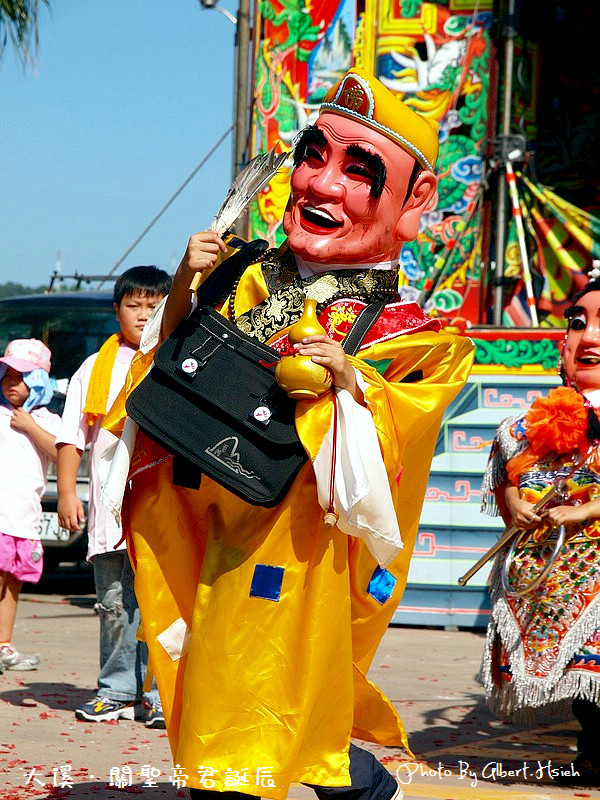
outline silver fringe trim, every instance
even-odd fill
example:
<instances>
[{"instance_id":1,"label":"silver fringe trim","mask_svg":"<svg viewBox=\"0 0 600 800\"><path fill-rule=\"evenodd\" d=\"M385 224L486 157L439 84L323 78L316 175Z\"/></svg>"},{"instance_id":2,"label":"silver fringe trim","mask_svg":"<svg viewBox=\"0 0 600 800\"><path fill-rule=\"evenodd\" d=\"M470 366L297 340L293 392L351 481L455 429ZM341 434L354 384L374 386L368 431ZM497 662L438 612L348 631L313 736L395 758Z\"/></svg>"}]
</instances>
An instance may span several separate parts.
<instances>
[{"instance_id":1,"label":"silver fringe trim","mask_svg":"<svg viewBox=\"0 0 600 800\"><path fill-rule=\"evenodd\" d=\"M486 691L486 700L492 711L499 716L511 716L527 722L533 715L533 709L550 706L552 711L567 712L569 707L565 701L578 697L600 704L600 675L593 675L586 671L569 670L565 673L565 668L574 655L600 626L600 594L596 596L582 617L563 639L560 648L560 653L550 673L543 678L535 678L526 674L523 647L519 629L502 590L501 575L503 556L499 556L495 562L490 590L492 602L492 617L488 626L479 678ZM492 680L492 646L498 634L507 652L513 680L499 687Z\"/></svg>"},{"instance_id":2,"label":"silver fringe trim","mask_svg":"<svg viewBox=\"0 0 600 800\"><path fill-rule=\"evenodd\" d=\"M527 441L518 442L511 435L512 425L523 415L515 415L504 419L497 428L489 459L482 479L482 496L481 513L491 516L499 516L500 512L495 497L495 492L507 479L506 462L526 448Z\"/></svg>"},{"instance_id":3,"label":"silver fringe trim","mask_svg":"<svg viewBox=\"0 0 600 800\"><path fill-rule=\"evenodd\" d=\"M498 449L495 453L490 455L483 477L482 484L482 494L481 513L490 516L499 516L500 512L496 500L495 491L507 478L506 474L505 463L502 458Z\"/></svg>"}]
</instances>

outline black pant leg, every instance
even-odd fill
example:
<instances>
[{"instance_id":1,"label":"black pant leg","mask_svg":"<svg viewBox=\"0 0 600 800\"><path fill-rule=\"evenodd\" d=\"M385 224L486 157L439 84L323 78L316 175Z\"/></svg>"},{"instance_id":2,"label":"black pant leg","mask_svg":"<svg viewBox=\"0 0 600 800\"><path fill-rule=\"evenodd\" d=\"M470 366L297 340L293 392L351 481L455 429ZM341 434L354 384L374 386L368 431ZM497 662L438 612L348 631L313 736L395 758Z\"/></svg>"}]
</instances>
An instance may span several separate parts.
<instances>
[{"instance_id":1,"label":"black pant leg","mask_svg":"<svg viewBox=\"0 0 600 800\"><path fill-rule=\"evenodd\" d=\"M398 785L395 779L379 761L369 752L351 743L349 752L351 785L347 787L323 787L310 784L304 784L313 789L319 800L391 800L397 789ZM191 800L248 800L248 795L233 791L221 792L210 790L190 789Z\"/></svg>"},{"instance_id":2,"label":"black pant leg","mask_svg":"<svg viewBox=\"0 0 600 800\"><path fill-rule=\"evenodd\" d=\"M349 752L351 787L323 787L307 784L313 789L319 800L390 800L396 792L398 785L395 779L387 770L370 752L351 743Z\"/></svg>"},{"instance_id":3,"label":"black pant leg","mask_svg":"<svg viewBox=\"0 0 600 800\"><path fill-rule=\"evenodd\" d=\"M581 725L581 730L578 737L577 746L579 753L593 763L600 766L600 745L599 741L600 733L600 708L594 702L580 698L575 698L572 702L572 710L575 717Z\"/></svg>"}]
</instances>

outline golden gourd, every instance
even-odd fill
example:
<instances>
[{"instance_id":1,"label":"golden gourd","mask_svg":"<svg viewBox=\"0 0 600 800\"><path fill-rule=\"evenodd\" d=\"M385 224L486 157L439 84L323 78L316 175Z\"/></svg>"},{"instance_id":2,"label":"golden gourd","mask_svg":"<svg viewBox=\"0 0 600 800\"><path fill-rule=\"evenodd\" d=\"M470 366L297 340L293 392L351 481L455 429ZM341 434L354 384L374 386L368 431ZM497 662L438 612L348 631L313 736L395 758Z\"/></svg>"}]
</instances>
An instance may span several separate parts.
<instances>
[{"instance_id":1,"label":"golden gourd","mask_svg":"<svg viewBox=\"0 0 600 800\"><path fill-rule=\"evenodd\" d=\"M313 362L310 356L304 356L297 354L284 356L277 365L275 374L277 382L286 392L291 399L314 399L328 390L332 386L333 378L330 370ZM303 312L299 320L291 326L288 332L289 341L293 345L301 342L303 338L313 335L326 334L325 330L318 320L316 312L317 299L305 298Z\"/></svg>"}]
</instances>

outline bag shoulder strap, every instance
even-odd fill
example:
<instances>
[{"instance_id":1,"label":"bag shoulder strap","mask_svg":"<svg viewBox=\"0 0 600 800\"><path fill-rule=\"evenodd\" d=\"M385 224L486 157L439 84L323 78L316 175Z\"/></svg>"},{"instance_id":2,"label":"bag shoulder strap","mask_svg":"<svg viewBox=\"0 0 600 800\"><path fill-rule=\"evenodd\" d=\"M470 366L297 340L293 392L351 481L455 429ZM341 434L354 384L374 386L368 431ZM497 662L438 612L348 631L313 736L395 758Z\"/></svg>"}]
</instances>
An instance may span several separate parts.
<instances>
[{"instance_id":1,"label":"bag shoulder strap","mask_svg":"<svg viewBox=\"0 0 600 800\"><path fill-rule=\"evenodd\" d=\"M245 243L241 240L232 237L227 243L240 248L236 252L224 260L208 277L198 288L197 293L199 305L216 306L223 302L230 293L234 285L248 266L258 260L268 248L268 241L259 239Z\"/></svg>"},{"instance_id":2,"label":"bag shoulder strap","mask_svg":"<svg viewBox=\"0 0 600 800\"><path fill-rule=\"evenodd\" d=\"M357 316L342 343L342 347L347 354L354 356L358 351L367 333L375 323L383 311L386 305L386 300L367 304Z\"/></svg>"}]
</instances>

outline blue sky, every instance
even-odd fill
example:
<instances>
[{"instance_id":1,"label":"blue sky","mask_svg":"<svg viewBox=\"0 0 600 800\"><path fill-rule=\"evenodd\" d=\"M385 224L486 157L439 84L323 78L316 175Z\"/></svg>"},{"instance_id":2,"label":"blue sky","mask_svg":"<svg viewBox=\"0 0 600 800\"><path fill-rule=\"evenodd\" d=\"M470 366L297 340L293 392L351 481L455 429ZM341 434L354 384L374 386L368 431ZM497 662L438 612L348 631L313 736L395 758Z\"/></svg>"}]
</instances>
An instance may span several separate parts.
<instances>
[{"instance_id":1,"label":"blue sky","mask_svg":"<svg viewBox=\"0 0 600 800\"><path fill-rule=\"evenodd\" d=\"M0 280L35 285L47 282L60 250L63 273L106 274L231 124L233 111L234 25L218 12L202 8L197 0L51 0L52 10L41 9L39 51L35 68L22 68L8 47L0 66ZM209 225L230 184L232 139L230 135L118 270L149 262L170 270L184 252L189 235ZM222 6L235 13L238 8L235 0L223 0Z\"/></svg>"}]
</instances>

